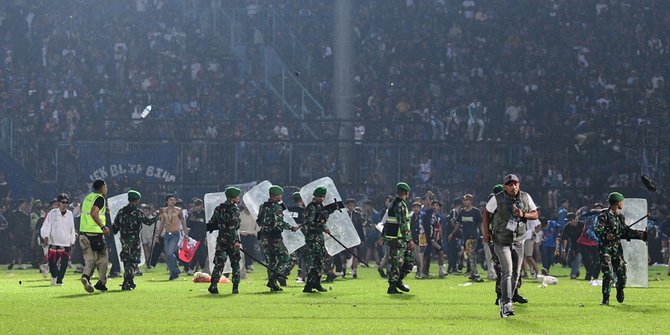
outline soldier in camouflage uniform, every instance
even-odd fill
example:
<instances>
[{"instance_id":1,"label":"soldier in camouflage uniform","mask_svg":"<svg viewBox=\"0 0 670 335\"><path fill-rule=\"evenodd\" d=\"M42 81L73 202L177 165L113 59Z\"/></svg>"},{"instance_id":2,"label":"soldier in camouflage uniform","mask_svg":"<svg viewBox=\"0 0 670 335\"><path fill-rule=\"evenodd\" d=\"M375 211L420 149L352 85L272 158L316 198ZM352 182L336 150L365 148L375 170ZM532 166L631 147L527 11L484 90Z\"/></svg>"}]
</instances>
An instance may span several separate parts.
<instances>
[{"instance_id":1,"label":"soldier in camouflage uniform","mask_svg":"<svg viewBox=\"0 0 670 335\"><path fill-rule=\"evenodd\" d=\"M133 290L136 286L134 282L134 276L137 271L141 255L141 245L140 232L143 224L148 226L154 224L158 221L159 217L157 216L151 218L146 216L139 206L141 197L140 193L131 189L127 194L129 203L118 212L112 226L114 232L120 232L120 237L122 248L120 255L121 262L124 262L124 280L121 286L123 290Z\"/></svg>"},{"instance_id":2,"label":"soldier in camouflage uniform","mask_svg":"<svg viewBox=\"0 0 670 335\"><path fill-rule=\"evenodd\" d=\"M603 299L600 305L609 305L610 285L611 285L613 272L616 274L617 280L616 279L617 301L621 304L624 300L624 289L626 282L626 271L625 262L623 258L623 250L620 241L622 239L641 239L646 240L646 232L636 231L627 227L625 223L625 219L623 215L620 211L623 207L624 198L622 194L617 192L613 192L608 195L609 208L601 212L598 217L598 222L595 232L599 240L598 247L600 254L601 270L603 274L602 291Z\"/></svg>"},{"instance_id":3,"label":"soldier in camouflage uniform","mask_svg":"<svg viewBox=\"0 0 670 335\"><path fill-rule=\"evenodd\" d=\"M384 240L388 247L390 269L388 273L388 280L389 286L387 292L389 294L400 294L400 290L404 292L409 292L409 287L403 284L403 280L406 275L411 272L415 262L415 256L414 252L415 246L412 240L411 231L409 221L409 212L406 201L408 197L410 189L409 184L400 181L396 186L396 197L391 204L388 210L388 217L383 229L382 235Z\"/></svg>"},{"instance_id":4,"label":"soldier in camouflage uniform","mask_svg":"<svg viewBox=\"0 0 670 335\"><path fill-rule=\"evenodd\" d=\"M260 206L257 222L260 228L259 235L261 246L265 254L267 264L268 283L265 285L270 288L272 292L282 291L281 287L278 285L278 281L285 287L285 279L269 269L273 269L279 273L287 276L291 265L289 255L282 238L282 231L285 229L296 231L299 227L293 227L283 220L283 212L284 208L281 202L283 194L283 189L275 185L269 189L269 200Z\"/></svg>"},{"instance_id":5,"label":"soldier in camouflage uniform","mask_svg":"<svg viewBox=\"0 0 670 335\"><path fill-rule=\"evenodd\" d=\"M326 254L324 238L324 233L330 233L329 229L325 227L330 213L324 207L323 203L326 193L326 189L321 186L315 189L313 193L313 200L307 206L305 210L305 223L300 227L305 237L306 247L307 279L303 292L308 293L312 293L314 288L320 292L326 292L327 290L321 286L321 278L324 265L324 258Z\"/></svg>"},{"instance_id":6,"label":"soldier in camouflage uniform","mask_svg":"<svg viewBox=\"0 0 670 335\"><path fill-rule=\"evenodd\" d=\"M234 187L230 187L225 190L227 200L215 208L213 215L207 225L209 233L217 229L219 231L216 243L216 249L214 257L214 268L212 272L210 285L208 291L212 294L218 294L218 283L227 258L229 258L231 263L232 271L233 294L239 294L238 288L240 280L240 254L241 242L238 230L240 227L240 213L239 206L241 189Z\"/></svg>"}]
</instances>

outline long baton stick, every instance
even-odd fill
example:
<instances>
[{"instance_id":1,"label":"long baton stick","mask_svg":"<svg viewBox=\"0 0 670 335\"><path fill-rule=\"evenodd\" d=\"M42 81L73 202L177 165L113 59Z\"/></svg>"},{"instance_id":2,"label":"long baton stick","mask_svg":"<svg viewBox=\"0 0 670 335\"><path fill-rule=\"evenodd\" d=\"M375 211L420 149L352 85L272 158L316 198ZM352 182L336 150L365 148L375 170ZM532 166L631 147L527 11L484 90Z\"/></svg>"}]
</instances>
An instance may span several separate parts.
<instances>
[{"instance_id":1,"label":"long baton stick","mask_svg":"<svg viewBox=\"0 0 670 335\"><path fill-rule=\"evenodd\" d=\"M331 238L339 244L350 254L367 267L369 267L369 265L355 254L341 242L330 233L327 233Z\"/></svg>"},{"instance_id":2,"label":"long baton stick","mask_svg":"<svg viewBox=\"0 0 670 335\"><path fill-rule=\"evenodd\" d=\"M281 278L288 279L286 276L280 273L259 260L251 255L251 254L245 251L244 249L240 248L239 250L245 254L247 256L261 265L267 269L281 277Z\"/></svg>"},{"instance_id":3,"label":"long baton stick","mask_svg":"<svg viewBox=\"0 0 670 335\"><path fill-rule=\"evenodd\" d=\"M629 228L630 228L640 222L646 218L648 218L649 214L648 214L644 216L631 224L626 227Z\"/></svg>"}]
</instances>

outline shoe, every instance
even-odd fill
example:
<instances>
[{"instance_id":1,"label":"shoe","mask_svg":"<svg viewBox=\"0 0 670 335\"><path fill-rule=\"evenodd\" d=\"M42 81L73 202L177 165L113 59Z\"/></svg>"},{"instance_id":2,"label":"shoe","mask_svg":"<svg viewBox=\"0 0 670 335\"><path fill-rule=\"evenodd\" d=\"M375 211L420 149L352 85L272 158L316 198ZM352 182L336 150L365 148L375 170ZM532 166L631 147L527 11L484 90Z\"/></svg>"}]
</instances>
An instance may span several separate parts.
<instances>
[{"instance_id":1,"label":"shoe","mask_svg":"<svg viewBox=\"0 0 670 335\"><path fill-rule=\"evenodd\" d=\"M121 274L117 272L113 272L115 273L111 273L108 277L109 278L117 278L121 277Z\"/></svg>"},{"instance_id":2,"label":"shoe","mask_svg":"<svg viewBox=\"0 0 670 335\"><path fill-rule=\"evenodd\" d=\"M270 290L272 292L276 292L283 291L283 289L277 285L277 284L274 280L270 280L266 285Z\"/></svg>"},{"instance_id":3,"label":"shoe","mask_svg":"<svg viewBox=\"0 0 670 335\"><path fill-rule=\"evenodd\" d=\"M603 299L601 303L601 305L606 306L610 305L609 304L609 294L603 294Z\"/></svg>"},{"instance_id":4,"label":"shoe","mask_svg":"<svg viewBox=\"0 0 670 335\"><path fill-rule=\"evenodd\" d=\"M514 302L522 304L528 303L528 300L519 294L518 293L514 295L512 299L512 302Z\"/></svg>"},{"instance_id":5,"label":"shoe","mask_svg":"<svg viewBox=\"0 0 670 335\"><path fill-rule=\"evenodd\" d=\"M439 278L443 278L447 276L448 274L444 269L440 268L439 272L438 275L439 273Z\"/></svg>"},{"instance_id":6,"label":"shoe","mask_svg":"<svg viewBox=\"0 0 670 335\"><path fill-rule=\"evenodd\" d=\"M319 283L318 283L312 287L317 290L319 292L327 292L327 290Z\"/></svg>"},{"instance_id":7,"label":"shoe","mask_svg":"<svg viewBox=\"0 0 670 335\"><path fill-rule=\"evenodd\" d=\"M7 269L10 270L12 270L14 266L14 263L11 263L9 264Z\"/></svg>"},{"instance_id":8,"label":"shoe","mask_svg":"<svg viewBox=\"0 0 670 335\"><path fill-rule=\"evenodd\" d=\"M147 265L147 270L145 271L149 272L152 272L154 268L154 267L149 265L148 267Z\"/></svg>"},{"instance_id":9,"label":"shoe","mask_svg":"<svg viewBox=\"0 0 670 335\"><path fill-rule=\"evenodd\" d=\"M53 287L56 283L57 278L56 277L52 277L51 280L51 284Z\"/></svg>"},{"instance_id":10,"label":"shoe","mask_svg":"<svg viewBox=\"0 0 670 335\"><path fill-rule=\"evenodd\" d=\"M501 306L501 317L506 318L509 316L514 316L515 314L513 308L513 306L511 302L509 302Z\"/></svg>"},{"instance_id":11,"label":"shoe","mask_svg":"<svg viewBox=\"0 0 670 335\"><path fill-rule=\"evenodd\" d=\"M137 276L141 276L144 274L139 270L133 275Z\"/></svg>"},{"instance_id":12,"label":"shoe","mask_svg":"<svg viewBox=\"0 0 670 335\"><path fill-rule=\"evenodd\" d=\"M328 273L327 276L326 280L322 281L325 283L333 283L335 278L337 277L336 274L332 273Z\"/></svg>"},{"instance_id":13,"label":"shoe","mask_svg":"<svg viewBox=\"0 0 670 335\"><path fill-rule=\"evenodd\" d=\"M108 289L105 284L104 284L99 281L94 285L94 287L95 289L100 291L103 292L107 292L108 290Z\"/></svg>"},{"instance_id":14,"label":"shoe","mask_svg":"<svg viewBox=\"0 0 670 335\"><path fill-rule=\"evenodd\" d=\"M169 278L170 281L173 281L179 278L179 277L178 273L177 275L171 275Z\"/></svg>"},{"instance_id":15,"label":"shoe","mask_svg":"<svg viewBox=\"0 0 670 335\"><path fill-rule=\"evenodd\" d=\"M543 268L542 267L541 273L546 276L549 275L549 271L547 269Z\"/></svg>"},{"instance_id":16,"label":"shoe","mask_svg":"<svg viewBox=\"0 0 670 335\"><path fill-rule=\"evenodd\" d=\"M79 266L81 267L77 267L74 271L74 273L83 273L83 267Z\"/></svg>"},{"instance_id":17,"label":"shoe","mask_svg":"<svg viewBox=\"0 0 670 335\"><path fill-rule=\"evenodd\" d=\"M62 282L56 282L55 285L56 286L60 287L64 285L63 284Z\"/></svg>"},{"instance_id":18,"label":"shoe","mask_svg":"<svg viewBox=\"0 0 670 335\"><path fill-rule=\"evenodd\" d=\"M577 275L573 274L570 274L570 279L573 280L577 278Z\"/></svg>"},{"instance_id":19,"label":"shoe","mask_svg":"<svg viewBox=\"0 0 670 335\"><path fill-rule=\"evenodd\" d=\"M82 275L81 280L82 284L83 284L86 291L86 292L91 293L95 292L94 291L94 288L90 283L89 279L87 277L83 277Z\"/></svg>"},{"instance_id":20,"label":"shoe","mask_svg":"<svg viewBox=\"0 0 670 335\"><path fill-rule=\"evenodd\" d=\"M49 274L49 269L47 264L44 264L40 265L40 271L44 278L47 278Z\"/></svg>"},{"instance_id":21,"label":"shoe","mask_svg":"<svg viewBox=\"0 0 670 335\"><path fill-rule=\"evenodd\" d=\"M313 288L311 284L307 283L304 287L302 292L305 293L313 293Z\"/></svg>"},{"instance_id":22,"label":"shoe","mask_svg":"<svg viewBox=\"0 0 670 335\"><path fill-rule=\"evenodd\" d=\"M382 278L387 278L387 274L385 272L383 268L377 268L378 272Z\"/></svg>"},{"instance_id":23,"label":"shoe","mask_svg":"<svg viewBox=\"0 0 670 335\"><path fill-rule=\"evenodd\" d=\"M401 282L403 281L398 281L396 284L396 288L404 292L409 292L410 290L410 288L403 283Z\"/></svg>"},{"instance_id":24,"label":"shoe","mask_svg":"<svg viewBox=\"0 0 670 335\"><path fill-rule=\"evenodd\" d=\"M280 278L279 277L278 282L281 287L286 287L287 285L286 279L284 278Z\"/></svg>"},{"instance_id":25,"label":"shoe","mask_svg":"<svg viewBox=\"0 0 670 335\"><path fill-rule=\"evenodd\" d=\"M301 277L297 277L296 280L296 284L303 284L304 282L304 281Z\"/></svg>"},{"instance_id":26,"label":"shoe","mask_svg":"<svg viewBox=\"0 0 670 335\"><path fill-rule=\"evenodd\" d=\"M187 273L189 276L193 276L194 275L194 271L192 270L188 270Z\"/></svg>"},{"instance_id":27,"label":"shoe","mask_svg":"<svg viewBox=\"0 0 670 335\"><path fill-rule=\"evenodd\" d=\"M211 294L219 294L218 288L216 284L210 284L210 286L208 288L208 292Z\"/></svg>"},{"instance_id":28,"label":"shoe","mask_svg":"<svg viewBox=\"0 0 670 335\"><path fill-rule=\"evenodd\" d=\"M425 279L425 277L422 273L418 273L415 275L415 279L420 279L418 280Z\"/></svg>"},{"instance_id":29,"label":"shoe","mask_svg":"<svg viewBox=\"0 0 670 335\"><path fill-rule=\"evenodd\" d=\"M473 275L469 276L469 280L471 280L475 282L482 282L484 281L479 275L471 276Z\"/></svg>"},{"instance_id":30,"label":"shoe","mask_svg":"<svg viewBox=\"0 0 670 335\"><path fill-rule=\"evenodd\" d=\"M232 294L239 294L239 290L238 289L239 283L233 283Z\"/></svg>"},{"instance_id":31,"label":"shoe","mask_svg":"<svg viewBox=\"0 0 670 335\"><path fill-rule=\"evenodd\" d=\"M121 286L122 291L127 291L132 290L132 288L130 284L131 283L126 282L125 280Z\"/></svg>"},{"instance_id":32,"label":"shoe","mask_svg":"<svg viewBox=\"0 0 670 335\"><path fill-rule=\"evenodd\" d=\"M387 294L402 294L402 292L398 291L396 285L390 285L387 291Z\"/></svg>"},{"instance_id":33,"label":"shoe","mask_svg":"<svg viewBox=\"0 0 670 335\"><path fill-rule=\"evenodd\" d=\"M352 271L352 278L357 279L357 271Z\"/></svg>"},{"instance_id":34,"label":"shoe","mask_svg":"<svg viewBox=\"0 0 670 335\"><path fill-rule=\"evenodd\" d=\"M616 298L618 303L623 303L624 301L624 290L622 287L621 289L617 288Z\"/></svg>"}]
</instances>

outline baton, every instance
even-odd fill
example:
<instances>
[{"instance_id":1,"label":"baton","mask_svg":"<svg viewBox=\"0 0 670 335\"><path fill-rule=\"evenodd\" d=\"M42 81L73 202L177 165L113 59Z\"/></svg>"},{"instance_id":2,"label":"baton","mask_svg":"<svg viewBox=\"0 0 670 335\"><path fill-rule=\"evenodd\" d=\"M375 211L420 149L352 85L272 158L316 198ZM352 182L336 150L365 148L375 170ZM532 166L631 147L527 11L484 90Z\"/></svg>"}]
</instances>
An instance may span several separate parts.
<instances>
[{"instance_id":1,"label":"baton","mask_svg":"<svg viewBox=\"0 0 670 335\"><path fill-rule=\"evenodd\" d=\"M649 214L646 214L646 215L629 225L628 224L627 228L630 228L643 220L649 217Z\"/></svg>"},{"instance_id":2,"label":"baton","mask_svg":"<svg viewBox=\"0 0 670 335\"><path fill-rule=\"evenodd\" d=\"M330 237L340 245L350 254L367 267L369 267L369 265L355 254L341 242L330 233L327 233Z\"/></svg>"},{"instance_id":3,"label":"baton","mask_svg":"<svg viewBox=\"0 0 670 335\"><path fill-rule=\"evenodd\" d=\"M251 254L247 252L242 248L238 249L245 254L247 256L258 263L262 266L284 279L289 279L286 276L271 268L267 265L251 255Z\"/></svg>"}]
</instances>

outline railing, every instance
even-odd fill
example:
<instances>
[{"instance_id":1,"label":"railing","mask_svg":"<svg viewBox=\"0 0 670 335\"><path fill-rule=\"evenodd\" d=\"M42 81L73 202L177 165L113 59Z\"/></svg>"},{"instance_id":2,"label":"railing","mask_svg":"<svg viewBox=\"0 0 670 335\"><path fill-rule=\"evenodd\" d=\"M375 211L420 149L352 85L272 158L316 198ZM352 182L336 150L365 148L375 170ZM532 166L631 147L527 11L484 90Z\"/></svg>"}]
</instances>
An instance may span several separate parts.
<instances>
[{"instance_id":1,"label":"railing","mask_svg":"<svg viewBox=\"0 0 670 335\"><path fill-rule=\"evenodd\" d=\"M317 80L313 75L313 58L309 49L302 44L281 17L277 15L273 9L266 9L250 12L246 9L217 8L214 22L218 22L214 28L221 32L222 38L228 39L231 46L254 47L260 60L260 71L266 84L271 91L283 100L284 108L290 111L298 118L323 118L326 113L322 103L310 92L315 92L318 86Z\"/></svg>"}]
</instances>

